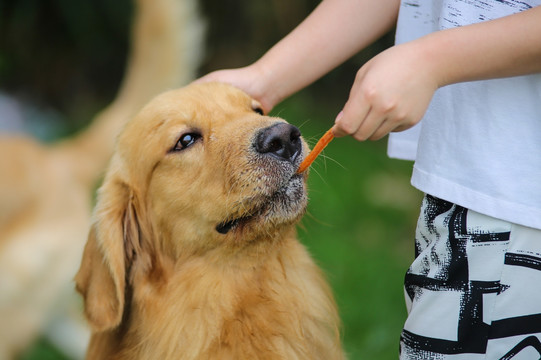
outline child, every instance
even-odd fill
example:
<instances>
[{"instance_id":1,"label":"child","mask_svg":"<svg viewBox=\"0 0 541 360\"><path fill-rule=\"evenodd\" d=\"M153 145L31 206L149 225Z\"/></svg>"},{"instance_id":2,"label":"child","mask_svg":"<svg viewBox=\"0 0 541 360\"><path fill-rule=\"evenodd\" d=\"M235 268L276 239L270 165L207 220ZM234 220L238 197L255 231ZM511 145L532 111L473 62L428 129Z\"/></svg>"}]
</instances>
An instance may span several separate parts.
<instances>
[{"instance_id":1,"label":"child","mask_svg":"<svg viewBox=\"0 0 541 360\"><path fill-rule=\"evenodd\" d=\"M510 1L492 0L387 0L324 0L299 26L252 65L238 69L216 71L197 81L226 81L244 90L260 101L266 113L285 98L311 83L366 46L397 24L396 45L374 57L358 71L349 96L333 127L335 136L352 135L356 140L378 139L390 133L388 152L391 157L415 160L411 184L425 193L416 235L416 259L406 274L405 287L409 314L402 333L400 347L402 359L528 359L541 357L541 139L541 6L541 0Z\"/></svg>"}]
</instances>

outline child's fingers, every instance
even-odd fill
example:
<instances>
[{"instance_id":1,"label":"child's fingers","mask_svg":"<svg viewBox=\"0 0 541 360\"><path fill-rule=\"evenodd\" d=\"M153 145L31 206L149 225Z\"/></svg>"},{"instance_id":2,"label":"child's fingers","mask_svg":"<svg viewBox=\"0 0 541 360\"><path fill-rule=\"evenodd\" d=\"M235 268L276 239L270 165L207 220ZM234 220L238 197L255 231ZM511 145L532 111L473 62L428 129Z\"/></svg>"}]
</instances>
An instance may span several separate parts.
<instances>
[{"instance_id":1,"label":"child's fingers","mask_svg":"<svg viewBox=\"0 0 541 360\"><path fill-rule=\"evenodd\" d=\"M386 121L386 115L376 111L373 107L372 109L367 115L365 119L364 119L356 133L352 136L357 140L362 141L366 141L367 139L371 139L374 134Z\"/></svg>"},{"instance_id":2,"label":"child's fingers","mask_svg":"<svg viewBox=\"0 0 541 360\"><path fill-rule=\"evenodd\" d=\"M382 138L391 132L396 130L396 125L391 121L387 120L380 124L380 125L371 135L369 138L371 140L378 140Z\"/></svg>"},{"instance_id":3,"label":"child's fingers","mask_svg":"<svg viewBox=\"0 0 541 360\"><path fill-rule=\"evenodd\" d=\"M334 129L335 127L334 135L338 137L355 134L358 130L364 120L371 110L370 105L364 101L357 101L353 92L349 99L345 104L343 109L336 119Z\"/></svg>"}]
</instances>

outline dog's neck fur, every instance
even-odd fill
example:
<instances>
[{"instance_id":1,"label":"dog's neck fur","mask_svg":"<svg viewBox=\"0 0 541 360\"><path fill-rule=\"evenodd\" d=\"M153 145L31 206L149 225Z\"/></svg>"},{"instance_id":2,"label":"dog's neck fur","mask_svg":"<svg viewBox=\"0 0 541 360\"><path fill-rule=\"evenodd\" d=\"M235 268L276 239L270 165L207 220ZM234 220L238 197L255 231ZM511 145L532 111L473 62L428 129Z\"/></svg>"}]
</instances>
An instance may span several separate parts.
<instances>
[{"instance_id":1,"label":"dog's neck fur","mask_svg":"<svg viewBox=\"0 0 541 360\"><path fill-rule=\"evenodd\" d=\"M338 330L338 318L330 291L319 270L314 264L304 248L296 239L292 230L286 238L272 244L265 253L261 252L247 263L244 256L239 260L231 259L227 261L211 253L177 262L161 261L159 275L153 274L137 281L124 321L116 330L95 334L92 339L88 358L141 359L191 359L202 358L215 359L220 353L220 359L342 359ZM124 339L132 339L129 343Z\"/></svg>"}]
</instances>

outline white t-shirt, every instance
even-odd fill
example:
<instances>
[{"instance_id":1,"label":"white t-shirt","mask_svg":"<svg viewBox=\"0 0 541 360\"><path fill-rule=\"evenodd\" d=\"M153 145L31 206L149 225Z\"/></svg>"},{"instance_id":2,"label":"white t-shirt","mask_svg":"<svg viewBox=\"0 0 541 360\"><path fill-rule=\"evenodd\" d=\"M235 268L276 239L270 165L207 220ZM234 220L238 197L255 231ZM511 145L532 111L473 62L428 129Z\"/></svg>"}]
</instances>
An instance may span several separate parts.
<instances>
[{"instance_id":1,"label":"white t-shirt","mask_svg":"<svg viewBox=\"0 0 541 360\"><path fill-rule=\"evenodd\" d=\"M541 74L526 76L453 84L437 90L421 123L408 131L390 134L388 152L390 157L415 161L411 184L421 191L487 215L526 226L541 229ZM397 27L396 43L404 43L435 31L474 23L497 18L519 12L541 4L541 0L518 1L478 0L402 0Z\"/></svg>"}]
</instances>

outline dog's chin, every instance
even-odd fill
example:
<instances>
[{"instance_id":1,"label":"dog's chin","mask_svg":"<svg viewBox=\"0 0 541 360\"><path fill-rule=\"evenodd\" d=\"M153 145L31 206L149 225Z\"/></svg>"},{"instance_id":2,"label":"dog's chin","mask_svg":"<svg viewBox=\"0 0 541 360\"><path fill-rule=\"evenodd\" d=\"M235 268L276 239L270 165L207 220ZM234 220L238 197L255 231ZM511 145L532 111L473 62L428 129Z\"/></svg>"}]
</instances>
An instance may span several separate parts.
<instances>
[{"instance_id":1,"label":"dog's chin","mask_svg":"<svg viewBox=\"0 0 541 360\"><path fill-rule=\"evenodd\" d=\"M247 208L252 209L244 214L225 220L216 226L216 231L221 234L241 234L245 235L249 233L253 236L263 235L277 228L295 223L301 218L305 211L307 204L306 190L303 176L296 174L289 181L270 196L262 196L252 200Z\"/></svg>"}]
</instances>

